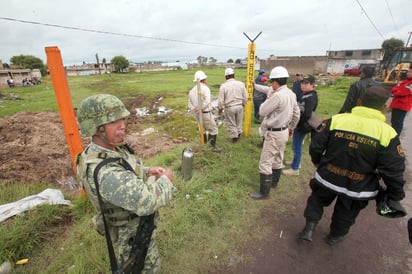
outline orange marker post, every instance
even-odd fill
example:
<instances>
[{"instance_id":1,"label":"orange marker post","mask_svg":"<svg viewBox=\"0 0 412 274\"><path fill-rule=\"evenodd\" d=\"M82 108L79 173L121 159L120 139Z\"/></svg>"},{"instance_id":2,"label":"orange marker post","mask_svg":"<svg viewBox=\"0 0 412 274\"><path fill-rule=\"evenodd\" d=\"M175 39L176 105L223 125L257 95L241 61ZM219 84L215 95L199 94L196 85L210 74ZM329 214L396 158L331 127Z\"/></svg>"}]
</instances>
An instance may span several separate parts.
<instances>
[{"instance_id":1,"label":"orange marker post","mask_svg":"<svg viewBox=\"0 0 412 274\"><path fill-rule=\"evenodd\" d=\"M83 150L80 134L78 129L69 91L65 72L62 61L60 51L56 45L51 47L46 47L45 49L47 57L47 63L53 85L63 127L72 162L73 170L76 171L76 155Z\"/></svg>"}]
</instances>

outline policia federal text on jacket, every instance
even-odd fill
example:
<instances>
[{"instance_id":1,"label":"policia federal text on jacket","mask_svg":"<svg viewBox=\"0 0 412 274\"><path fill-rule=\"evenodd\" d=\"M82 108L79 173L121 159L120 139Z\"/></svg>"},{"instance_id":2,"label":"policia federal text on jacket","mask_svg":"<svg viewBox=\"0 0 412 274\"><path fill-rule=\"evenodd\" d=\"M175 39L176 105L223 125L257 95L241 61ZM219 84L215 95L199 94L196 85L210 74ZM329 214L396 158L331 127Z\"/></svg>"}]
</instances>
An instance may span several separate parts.
<instances>
[{"instance_id":1,"label":"policia federal text on jacket","mask_svg":"<svg viewBox=\"0 0 412 274\"><path fill-rule=\"evenodd\" d=\"M332 245L342 240L354 223L360 211L368 205L368 201L376 198L379 192L380 183L384 183L386 190L387 201L399 201L405 198L403 173L405 168L404 155L399 138L395 130L385 122L385 116L380 110L389 96L388 90L374 87L366 90L365 94L358 101L352 112L335 115L327 121L324 129L313 137L309 150L312 161L318 169L310 183L312 192L307 201L307 205L304 214L306 221L305 227L301 233L300 238L307 241L312 241L312 234L323 213L323 208L331 204L336 199L333 215L327 242Z\"/></svg>"}]
</instances>

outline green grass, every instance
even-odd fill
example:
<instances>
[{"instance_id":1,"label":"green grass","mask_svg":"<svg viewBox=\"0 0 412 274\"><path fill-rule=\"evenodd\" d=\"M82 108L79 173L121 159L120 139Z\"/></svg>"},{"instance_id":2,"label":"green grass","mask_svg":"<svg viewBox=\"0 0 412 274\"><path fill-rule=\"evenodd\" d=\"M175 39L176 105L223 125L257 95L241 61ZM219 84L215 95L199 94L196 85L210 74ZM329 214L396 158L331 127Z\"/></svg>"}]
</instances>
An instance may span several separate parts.
<instances>
[{"instance_id":1,"label":"green grass","mask_svg":"<svg viewBox=\"0 0 412 274\"><path fill-rule=\"evenodd\" d=\"M185 135L189 141L159 156L146 160L145 165L163 165L175 171L175 184L178 190L170 206L161 209L161 220L157 237L162 259L162 273L199 273L216 272L220 265L227 264L231 258L238 255L238 250L254 240L258 241L271 233L270 227L263 225L261 213L275 207L278 214L290 210L290 202L299 198L314 170L307 153L309 140L305 142L302 163L301 176L293 178L282 176L277 190L269 201L257 202L248 198L247 193L258 190L259 184L258 163L261 150L259 146L261 140L257 133L258 125L252 123L251 135L232 145L225 126L220 128L217 144L224 150L219 154L213 153L208 146L198 145L196 125L191 117L185 116L188 90L194 86L193 79L194 70L176 71L73 77L69 77L68 81L74 107L86 96L104 92L117 95L126 102L134 97L143 96L148 103L157 96L165 95L164 104L176 110L169 118L163 120L163 129L174 137ZM26 266L14 266L14 273L109 273L109 261L104 238L95 232L90 220L94 213L89 201L75 194L63 190L67 198L72 200L72 206L43 206L20 216L13 217L0 225L0 262L7 260L14 262L23 258L30 259ZM12 115L21 111L36 111L57 110L52 85L46 77L39 86L0 90L3 96L13 92L23 100L3 100L0 105L0 116ZM344 77L333 79L334 85L317 86L319 97L318 115L322 118L327 118L338 112L350 84L357 79ZM4 183L0 182L0 204L9 203L44 190L49 185ZM189 146L195 151L193 176L190 181L183 181L180 174L182 149ZM217 95L219 85L224 81L223 68L205 68L213 95ZM246 70L238 70L236 77L244 82ZM291 159L292 153L289 142L284 158ZM150 118L141 122L149 124L155 121ZM254 258L241 258L246 261Z\"/></svg>"}]
</instances>

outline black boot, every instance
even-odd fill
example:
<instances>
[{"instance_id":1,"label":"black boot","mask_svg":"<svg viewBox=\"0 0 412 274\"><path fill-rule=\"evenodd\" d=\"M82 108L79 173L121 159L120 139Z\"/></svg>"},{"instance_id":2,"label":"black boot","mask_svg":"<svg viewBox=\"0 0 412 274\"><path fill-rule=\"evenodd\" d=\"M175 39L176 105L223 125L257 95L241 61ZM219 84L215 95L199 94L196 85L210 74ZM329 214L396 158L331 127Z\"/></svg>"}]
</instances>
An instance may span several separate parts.
<instances>
[{"instance_id":1,"label":"black boot","mask_svg":"<svg viewBox=\"0 0 412 274\"><path fill-rule=\"evenodd\" d=\"M332 246L341 241L344 239L345 235L339 236L333 236L329 234L327 237L327 243L331 246Z\"/></svg>"},{"instance_id":2,"label":"black boot","mask_svg":"<svg viewBox=\"0 0 412 274\"><path fill-rule=\"evenodd\" d=\"M317 222L309 221L307 221L305 226L301 233L300 232L299 238L307 241L312 242L312 236L313 232L315 229L317 225Z\"/></svg>"},{"instance_id":3,"label":"black boot","mask_svg":"<svg viewBox=\"0 0 412 274\"><path fill-rule=\"evenodd\" d=\"M213 148L213 152L221 152L221 149L216 146L216 143L217 135L209 135L210 143L211 144Z\"/></svg>"},{"instance_id":4,"label":"black boot","mask_svg":"<svg viewBox=\"0 0 412 274\"><path fill-rule=\"evenodd\" d=\"M272 183L272 175L270 174L271 175L260 174L260 192L257 192L249 193L249 197L256 200L264 200L269 199L269 195L271 183Z\"/></svg>"},{"instance_id":5,"label":"black boot","mask_svg":"<svg viewBox=\"0 0 412 274\"><path fill-rule=\"evenodd\" d=\"M271 186L272 188L276 188L278 185L278 184L281 174L282 169L272 169L272 182Z\"/></svg>"}]
</instances>

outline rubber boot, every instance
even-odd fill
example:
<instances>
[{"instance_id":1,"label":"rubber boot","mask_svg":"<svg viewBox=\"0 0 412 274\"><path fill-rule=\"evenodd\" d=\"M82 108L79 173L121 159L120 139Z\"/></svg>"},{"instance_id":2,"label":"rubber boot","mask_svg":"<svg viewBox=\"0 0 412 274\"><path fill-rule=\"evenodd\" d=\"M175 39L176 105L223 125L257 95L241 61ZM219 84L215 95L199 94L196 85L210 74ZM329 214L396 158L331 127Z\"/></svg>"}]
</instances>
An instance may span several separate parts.
<instances>
[{"instance_id":1,"label":"rubber boot","mask_svg":"<svg viewBox=\"0 0 412 274\"><path fill-rule=\"evenodd\" d=\"M312 242L312 235L317 225L317 223L312 221L307 221L305 226L301 233L300 232L299 238L307 241Z\"/></svg>"},{"instance_id":2,"label":"rubber boot","mask_svg":"<svg viewBox=\"0 0 412 274\"><path fill-rule=\"evenodd\" d=\"M270 174L271 175L260 174L260 192L257 192L249 193L249 197L256 200L264 200L269 199L269 195L271 183L272 183L272 175Z\"/></svg>"},{"instance_id":3,"label":"rubber boot","mask_svg":"<svg viewBox=\"0 0 412 274\"><path fill-rule=\"evenodd\" d=\"M212 148L213 152L221 152L221 149L216 146L216 143L217 135L209 135L210 144L212 145L213 149Z\"/></svg>"},{"instance_id":4,"label":"rubber boot","mask_svg":"<svg viewBox=\"0 0 412 274\"><path fill-rule=\"evenodd\" d=\"M272 188L276 188L278 185L278 184L281 174L282 169L272 169L272 182L271 186Z\"/></svg>"},{"instance_id":5,"label":"rubber boot","mask_svg":"<svg viewBox=\"0 0 412 274\"><path fill-rule=\"evenodd\" d=\"M264 138L262 138L261 144L260 142L257 146L260 148L263 148L264 142Z\"/></svg>"}]
</instances>

